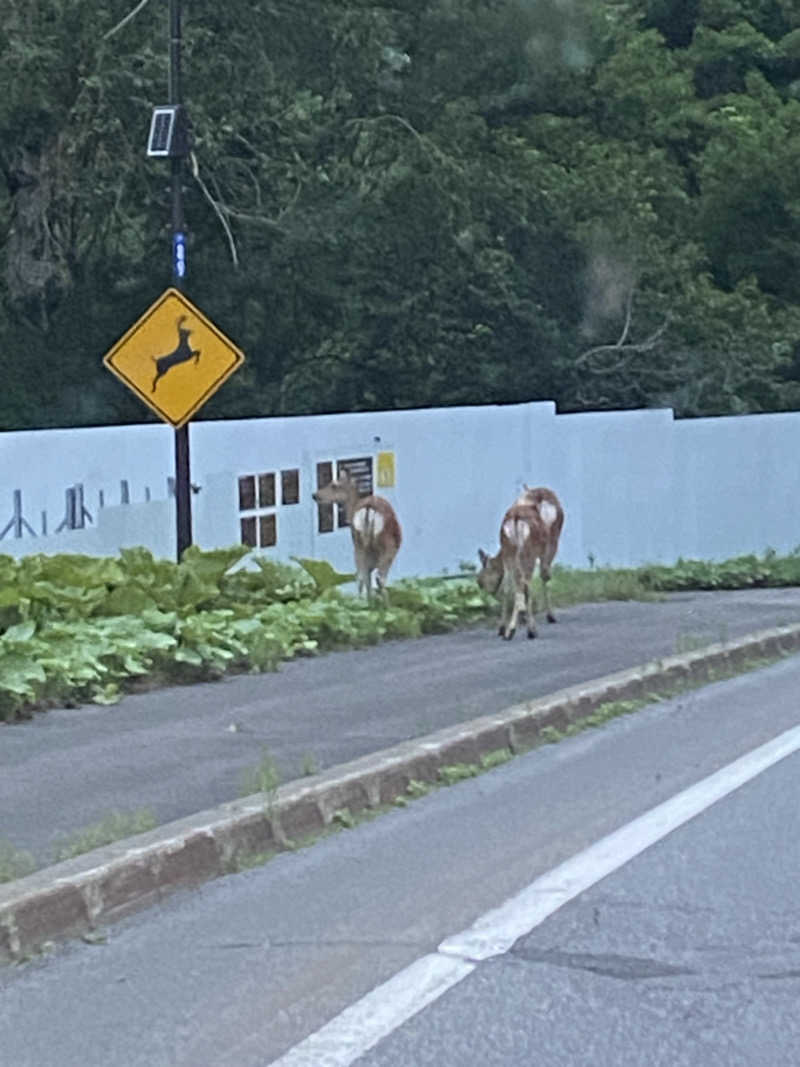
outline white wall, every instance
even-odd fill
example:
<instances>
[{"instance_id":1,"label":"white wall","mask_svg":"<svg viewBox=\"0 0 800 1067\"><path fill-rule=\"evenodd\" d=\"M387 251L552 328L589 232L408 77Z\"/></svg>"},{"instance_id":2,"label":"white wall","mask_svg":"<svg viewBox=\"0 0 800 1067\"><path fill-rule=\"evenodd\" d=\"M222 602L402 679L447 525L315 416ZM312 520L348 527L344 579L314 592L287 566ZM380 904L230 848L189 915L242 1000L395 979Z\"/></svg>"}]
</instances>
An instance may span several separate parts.
<instances>
[{"instance_id":1,"label":"white wall","mask_svg":"<svg viewBox=\"0 0 800 1067\"><path fill-rule=\"evenodd\" d=\"M675 421L670 409L557 415L551 402L500 407L490 406L196 423L190 427L191 478L201 491L192 497L194 542L206 548L239 542L238 477L292 469L300 471L300 504L276 506L278 544L268 552L284 560L293 555L325 558L344 571L353 569L349 531L318 534L316 508L309 496L316 486L316 463L389 452L396 456L396 485L379 491L394 503L405 531L393 577L457 572L461 560L476 560L477 547L495 548L502 513L525 483L554 487L563 500L567 517L558 561L574 566L668 562L680 557L719 558L772 547L784 553L800 543L796 507L800 482L796 443L800 435L800 413ZM11 530L0 542L0 551L18 555L34 552L82 551L113 555L122 545L145 544L159 556L175 556L174 501L167 500L167 479L174 474L174 432L166 425L129 427L0 433L0 531L11 517L13 489L22 490L23 516L38 533L44 509L50 536L14 538ZM65 489L82 483L85 502L95 522L85 530L53 533L63 517ZM132 505L119 507L120 480L128 480ZM107 507L97 507L101 489ZM148 489L154 503L143 504Z\"/></svg>"}]
</instances>

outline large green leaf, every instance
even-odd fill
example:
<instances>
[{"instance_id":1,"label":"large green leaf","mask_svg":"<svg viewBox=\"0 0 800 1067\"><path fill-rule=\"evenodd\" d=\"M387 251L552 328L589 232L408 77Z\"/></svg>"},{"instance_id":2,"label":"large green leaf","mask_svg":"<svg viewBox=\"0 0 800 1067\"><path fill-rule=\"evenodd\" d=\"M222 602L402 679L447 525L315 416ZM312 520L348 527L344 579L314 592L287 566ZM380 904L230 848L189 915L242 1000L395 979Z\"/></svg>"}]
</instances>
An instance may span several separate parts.
<instances>
[{"instance_id":1,"label":"large green leaf","mask_svg":"<svg viewBox=\"0 0 800 1067\"><path fill-rule=\"evenodd\" d=\"M328 561L297 557L291 557L314 581L318 594L321 594L339 585L350 583L355 580L355 574L349 574L338 572Z\"/></svg>"}]
</instances>

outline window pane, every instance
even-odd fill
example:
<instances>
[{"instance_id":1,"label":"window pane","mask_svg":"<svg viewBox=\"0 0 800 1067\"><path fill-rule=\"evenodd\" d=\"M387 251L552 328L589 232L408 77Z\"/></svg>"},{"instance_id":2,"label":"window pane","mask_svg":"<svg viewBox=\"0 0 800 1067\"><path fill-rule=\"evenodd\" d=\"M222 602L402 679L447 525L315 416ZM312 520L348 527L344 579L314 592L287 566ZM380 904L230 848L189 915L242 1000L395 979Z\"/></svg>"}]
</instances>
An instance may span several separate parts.
<instances>
[{"instance_id":1,"label":"window pane","mask_svg":"<svg viewBox=\"0 0 800 1067\"><path fill-rule=\"evenodd\" d=\"M317 489L321 488L330 483L333 479L333 466L331 462L322 462L317 464Z\"/></svg>"},{"instance_id":2,"label":"window pane","mask_svg":"<svg viewBox=\"0 0 800 1067\"><path fill-rule=\"evenodd\" d=\"M256 519L252 517L240 519L241 543L255 548L257 544L256 537Z\"/></svg>"},{"instance_id":3,"label":"window pane","mask_svg":"<svg viewBox=\"0 0 800 1067\"><path fill-rule=\"evenodd\" d=\"M259 474L258 482L259 488L259 508L270 507L275 506L275 477L274 473Z\"/></svg>"},{"instance_id":4,"label":"window pane","mask_svg":"<svg viewBox=\"0 0 800 1067\"><path fill-rule=\"evenodd\" d=\"M296 504L299 502L299 470L295 469L281 471L281 500L283 505Z\"/></svg>"},{"instance_id":5,"label":"window pane","mask_svg":"<svg viewBox=\"0 0 800 1067\"><path fill-rule=\"evenodd\" d=\"M365 496L373 493L373 464L372 457L359 457L341 460L337 461L337 478L347 473L352 481L357 485L360 495Z\"/></svg>"},{"instance_id":6,"label":"window pane","mask_svg":"<svg viewBox=\"0 0 800 1067\"><path fill-rule=\"evenodd\" d=\"M334 508L333 504L327 503L318 504L318 532L323 533L334 531ZM321 488L330 483L333 479L333 467L331 462L322 462L317 464L316 472L317 474L317 487Z\"/></svg>"},{"instance_id":7,"label":"window pane","mask_svg":"<svg viewBox=\"0 0 800 1067\"><path fill-rule=\"evenodd\" d=\"M239 499L239 510L249 510L255 508L256 504L255 495L255 480L253 476L245 476L238 479Z\"/></svg>"},{"instance_id":8,"label":"window pane","mask_svg":"<svg viewBox=\"0 0 800 1067\"><path fill-rule=\"evenodd\" d=\"M276 544L276 517L274 514L264 515L259 517L259 538L261 547L268 547Z\"/></svg>"}]
</instances>

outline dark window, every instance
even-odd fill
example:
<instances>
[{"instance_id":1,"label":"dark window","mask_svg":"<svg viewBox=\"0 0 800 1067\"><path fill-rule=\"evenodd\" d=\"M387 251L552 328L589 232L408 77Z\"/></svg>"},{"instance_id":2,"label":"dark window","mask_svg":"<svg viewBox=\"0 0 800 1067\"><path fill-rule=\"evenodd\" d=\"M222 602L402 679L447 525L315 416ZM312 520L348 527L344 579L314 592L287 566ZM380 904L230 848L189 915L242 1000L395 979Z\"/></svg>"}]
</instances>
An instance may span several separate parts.
<instances>
[{"instance_id":1,"label":"dark window","mask_svg":"<svg viewBox=\"0 0 800 1067\"><path fill-rule=\"evenodd\" d=\"M258 476L258 504L260 508L271 507L275 506L276 499L275 490L275 477L274 473L265 473Z\"/></svg>"},{"instance_id":2,"label":"dark window","mask_svg":"<svg viewBox=\"0 0 800 1067\"><path fill-rule=\"evenodd\" d=\"M274 513L266 515L259 516L259 540L260 548L274 546L277 540L276 521L276 515Z\"/></svg>"},{"instance_id":3,"label":"dark window","mask_svg":"<svg viewBox=\"0 0 800 1067\"><path fill-rule=\"evenodd\" d=\"M240 527L241 543L253 547L269 547L276 544L277 536L277 520L274 512L264 513L265 509L274 508L276 503L276 476L274 472L266 472L255 475L246 475L238 478L239 510L261 512L257 514L240 518Z\"/></svg>"},{"instance_id":4,"label":"dark window","mask_svg":"<svg viewBox=\"0 0 800 1067\"><path fill-rule=\"evenodd\" d=\"M256 530L256 520L254 516L240 519L241 539L241 543L253 547L257 547Z\"/></svg>"},{"instance_id":5,"label":"dark window","mask_svg":"<svg viewBox=\"0 0 800 1067\"><path fill-rule=\"evenodd\" d=\"M318 532L323 533L334 531L334 506L329 503L320 503L318 506ZM333 479L333 468L332 463L328 462L317 463L316 473L317 477L317 489L321 488L330 483Z\"/></svg>"},{"instance_id":6,"label":"dark window","mask_svg":"<svg viewBox=\"0 0 800 1067\"><path fill-rule=\"evenodd\" d=\"M239 499L239 510L250 510L256 507L255 486L255 478L252 476L243 476L238 479Z\"/></svg>"},{"instance_id":7,"label":"dark window","mask_svg":"<svg viewBox=\"0 0 800 1067\"><path fill-rule=\"evenodd\" d=\"M360 457L337 461L337 477L341 478L343 474L347 473L352 481L357 485L361 496L371 495L373 491L373 462L371 457Z\"/></svg>"},{"instance_id":8,"label":"dark window","mask_svg":"<svg viewBox=\"0 0 800 1067\"><path fill-rule=\"evenodd\" d=\"M281 501L283 505L297 504L299 501L299 470L295 469L281 471Z\"/></svg>"}]
</instances>

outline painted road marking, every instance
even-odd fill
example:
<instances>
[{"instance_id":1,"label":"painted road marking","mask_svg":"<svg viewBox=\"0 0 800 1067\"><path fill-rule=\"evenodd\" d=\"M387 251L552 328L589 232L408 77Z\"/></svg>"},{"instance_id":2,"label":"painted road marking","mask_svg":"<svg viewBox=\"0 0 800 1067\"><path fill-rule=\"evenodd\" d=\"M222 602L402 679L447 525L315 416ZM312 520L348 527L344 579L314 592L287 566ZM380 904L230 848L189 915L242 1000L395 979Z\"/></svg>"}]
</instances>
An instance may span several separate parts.
<instances>
[{"instance_id":1,"label":"painted road marking","mask_svg":"<svg viewBox=\"0 0 800 1067\"><path fill-rule=\"evenodd\" d=\"M557 910L704 811L785 758L800 750L800 726L794 727L642 815L539 878L499 907L484 914L471 927L442 941L436 953L422 957L365 996L272 1063L269 1067L348 1067L381 1040L472 972L478 962L507 952L519 938L529 933Z\"/></svg>"}]
</instances>

